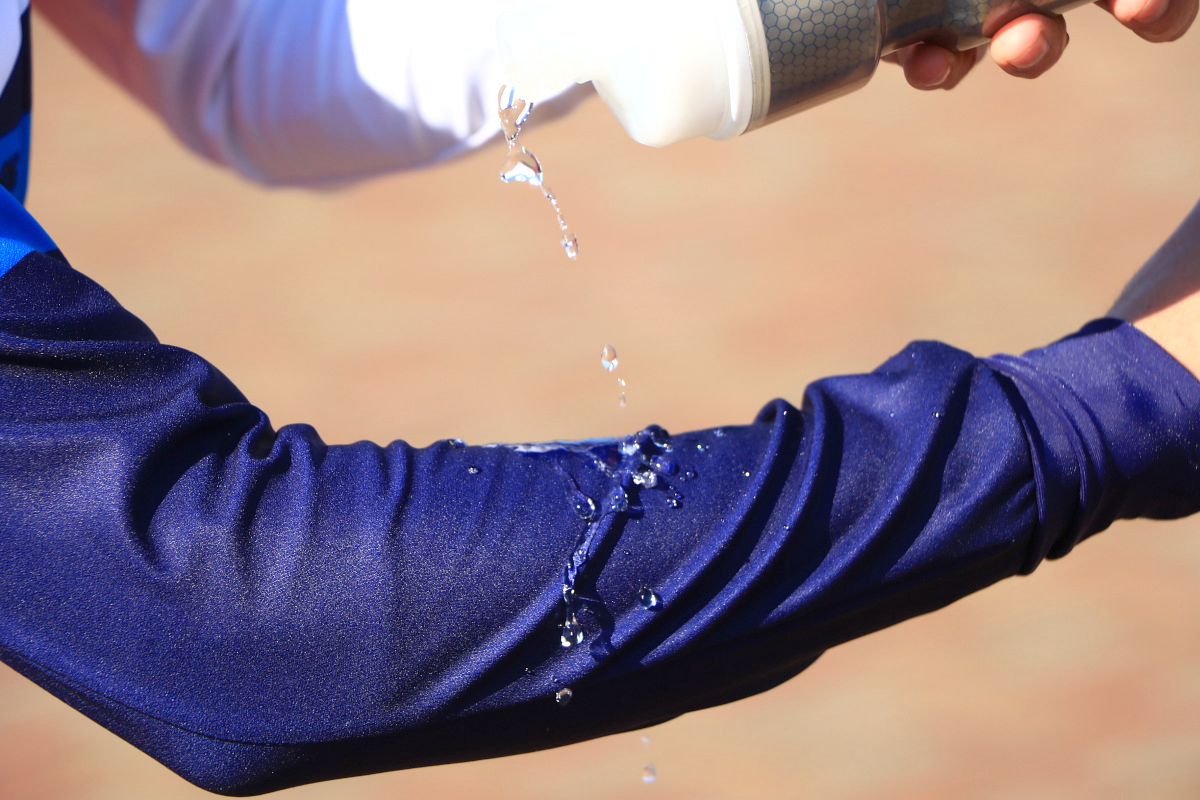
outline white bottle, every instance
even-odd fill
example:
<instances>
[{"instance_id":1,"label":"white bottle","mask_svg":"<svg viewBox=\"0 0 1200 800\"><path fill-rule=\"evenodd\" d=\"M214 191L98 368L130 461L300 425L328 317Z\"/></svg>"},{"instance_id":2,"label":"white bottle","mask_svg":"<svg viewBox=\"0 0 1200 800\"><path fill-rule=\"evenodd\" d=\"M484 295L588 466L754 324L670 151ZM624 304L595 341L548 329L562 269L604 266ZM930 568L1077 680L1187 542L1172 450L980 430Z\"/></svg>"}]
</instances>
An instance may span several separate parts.
<instances>
[{"instance_id":1,"label":"white bottle","mask_svg":"<svg viewBox=\"0 0 1200 800\"><path fill-rule=\"evenodd\" d=\"M497 24L498 42L510 85L529 96L589 80L631 136L646 145L661 146L701 135L716 139L729 138L856 89L869 80L882 55L917 41L926 41L961 50L978 46L1014 17L1031 12L1060 12L1089 0L845 0L534 0L521 12L502 15Z\"/></svg>"}]
</instances>

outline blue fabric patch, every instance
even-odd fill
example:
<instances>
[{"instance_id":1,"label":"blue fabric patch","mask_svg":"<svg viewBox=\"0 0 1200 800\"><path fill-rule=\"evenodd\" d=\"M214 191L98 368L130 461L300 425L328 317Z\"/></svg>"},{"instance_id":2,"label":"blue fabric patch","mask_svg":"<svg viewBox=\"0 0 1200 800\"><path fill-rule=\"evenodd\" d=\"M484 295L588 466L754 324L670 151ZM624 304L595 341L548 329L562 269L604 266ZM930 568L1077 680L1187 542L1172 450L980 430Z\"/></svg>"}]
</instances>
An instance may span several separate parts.
<instances>
[{"instance_id":1,"label":"blue fabric patch","mask_svg":"<svg viewBox=\"0 0 1200 800\"><path fill-rule=\"evenodd\" d=\"M17 263L32 251L49 252L56 250L57 246L51 238L15 197L7 192L0 191L0 276L4 275ZM19 131L15 131L0 140L0 149L8 138ZM24 120L27 127L28 115Z\"/></svg>"},{"instance_id":2,"label":"blue fabric patch","mask_svg":"<svg viewBox=\"0 0 1200 800\"><path fill-rule=\"evenodd\" d=\"M27 194L31 125L31 114L27 112L21 118L17 126L0 137L0 185L12 187L8 190L17 200L23 202Z\"/></svg>"}]
</instances>

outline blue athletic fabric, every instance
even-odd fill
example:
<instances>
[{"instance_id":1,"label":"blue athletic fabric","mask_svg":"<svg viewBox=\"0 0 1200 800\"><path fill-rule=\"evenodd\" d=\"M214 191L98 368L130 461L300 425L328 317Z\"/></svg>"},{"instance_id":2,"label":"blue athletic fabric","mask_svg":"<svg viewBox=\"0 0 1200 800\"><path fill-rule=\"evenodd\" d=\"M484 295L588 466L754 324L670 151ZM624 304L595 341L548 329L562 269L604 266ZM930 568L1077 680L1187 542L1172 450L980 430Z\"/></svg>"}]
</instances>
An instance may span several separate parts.
<instances>
[{"instance_id":1,"label":"blue athletic fabric","mask_svg":"<svg viewBox=\"0 0 1200 800\"><path fill-rule=\"evenodd\" d=\"M326 778L538 749L642 726L776 686L840 642L933 609L1068 550L1118 517L1177 517L1200 507L1200 384L1136 328L1109 320L1026 356L980 360L940 343L914 343L871 374L826 379L809 387L801 410L775 400L749 425L670 436L653 428L622 441L530 448L355 443L328 446L306 425L276 429L221 373L191 352L165 345L100 287L70 267L17 203L0 203L0 230L15 261L0 280L0 580L0 658L188 779L213 791L245 795ZM574 580L583 644L561 647L564 574ZM638 600L645 587L662 597L661 607L647 611ZM565 686L574 693L566 705L553 698Z\"/></svg>"},{"instance_id":2,"label":"blue athletic fabric","mask_svg":"<svg viewBox=\"0 0 1200 800\"><path fill-rule=\"evenodd\" d=\"M20 46L10 72L5 76L6 80L0 93L0 185L22 203L25 198L28 184L31 108L32 91L31 86L31 63L30 12L27 6L20 16ZM8 19L0 20L0 25L6 26L13 22Z\"/></svg>"}]
</instances>

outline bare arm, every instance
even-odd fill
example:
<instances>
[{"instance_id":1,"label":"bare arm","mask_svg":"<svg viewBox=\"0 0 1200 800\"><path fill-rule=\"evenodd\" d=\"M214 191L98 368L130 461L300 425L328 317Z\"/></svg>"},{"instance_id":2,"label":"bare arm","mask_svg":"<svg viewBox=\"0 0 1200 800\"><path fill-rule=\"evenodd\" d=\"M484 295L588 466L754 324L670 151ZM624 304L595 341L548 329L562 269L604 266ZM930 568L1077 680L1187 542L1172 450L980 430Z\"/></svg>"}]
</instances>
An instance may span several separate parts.
<instances>
[{"instance_id":1,"label":"bare arm","mask_svg":"<svg viewBox=\"0 0 1200 800\"><path fill-rule=\"evenodd\" d=\"M1200 202L1173 234L1135 275L1126 286L1111 310L1109 315L1131 322L1154 339L1194 374L1200 377Z\"/></svg>"}]
</instances>

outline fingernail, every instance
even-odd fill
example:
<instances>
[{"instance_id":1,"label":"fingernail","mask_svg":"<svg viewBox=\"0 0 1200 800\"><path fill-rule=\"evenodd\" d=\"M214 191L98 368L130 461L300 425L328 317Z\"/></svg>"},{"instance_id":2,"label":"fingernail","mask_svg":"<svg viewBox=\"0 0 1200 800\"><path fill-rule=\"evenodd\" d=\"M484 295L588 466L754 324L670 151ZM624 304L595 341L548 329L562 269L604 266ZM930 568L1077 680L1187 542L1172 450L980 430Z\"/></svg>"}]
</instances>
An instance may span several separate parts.
<instances>
[{"instance_id":1,"label":"fingernail","mask_svg":"<svg viewBox=\"0 0 1200 800\"><path fill-rule=\"evenodd\" d=\"M1134 15L1133 20L1139 23L1149 24L1157 21L1165 15L1169 7L1169 0L1145 0L1138 12Z\"/></svg>"},{"instance_id":2,"label":"fingernail","mask_svg":"<svg viewBox=\"0 0 1200 800\"><path fill-rule=\"evenodd\" d=\"M1029 45L1022 53L1012 59L1010 63L1017 68L1023 70L1028 70L1037 66L1048 53L1050 49L1050 43L1044 35L1038 35L1034 42ZM1147 0L1147 2L1155 2L1158 0Z\"/></svg>"},{"instance_id":3,"label":"fingernail","mask_svg":"<svg viewBox=\"0 0 1200 800\"><path fill-rule=\"evenodd\" d=\"M941 86L949 79L952 69L951 65L947 63L939 74L932 79L926 81L922 84L924 88L933 89Z\"/></svg>"}]
</instances>

